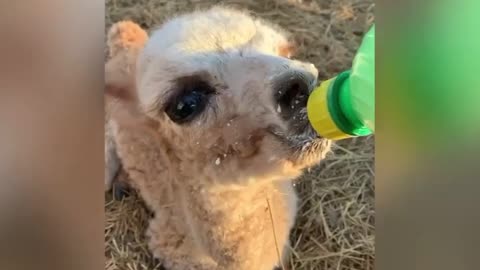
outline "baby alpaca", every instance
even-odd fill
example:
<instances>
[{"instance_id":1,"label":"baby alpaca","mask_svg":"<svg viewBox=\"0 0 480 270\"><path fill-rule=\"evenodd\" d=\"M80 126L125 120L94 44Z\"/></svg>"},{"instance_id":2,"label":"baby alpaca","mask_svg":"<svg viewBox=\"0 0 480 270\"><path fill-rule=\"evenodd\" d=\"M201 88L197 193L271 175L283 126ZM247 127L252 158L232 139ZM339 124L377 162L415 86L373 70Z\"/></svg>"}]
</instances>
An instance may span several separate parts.
<instances>
[{"instance_id":1,"label":"baby alpaca","mask_svg":"<svg viewBox=\"0 0 480 270\"><path fill-rule=\"evenodd\" d=\"M292 186L292 180L299 176L303 169L319 162L330 149L330 141L317 136L310 127L306 115L306 101L317 80L317 71L313 65L289 59L292 47L283 31L239 11L217 7L206 11L199 11L174 18L153 32L148 40L139 27L130 23L116 24L110 30L108 42L112 55L106 66L107 109L106 138L106 187L110 187L113 177L121 164L129 174L130 182L154 213L147 232L150 249L168 270L230 269L235 270L270 270L281 264L288 251L288 238L295 219L297 198Z\"/></svg>"}]
</instances>

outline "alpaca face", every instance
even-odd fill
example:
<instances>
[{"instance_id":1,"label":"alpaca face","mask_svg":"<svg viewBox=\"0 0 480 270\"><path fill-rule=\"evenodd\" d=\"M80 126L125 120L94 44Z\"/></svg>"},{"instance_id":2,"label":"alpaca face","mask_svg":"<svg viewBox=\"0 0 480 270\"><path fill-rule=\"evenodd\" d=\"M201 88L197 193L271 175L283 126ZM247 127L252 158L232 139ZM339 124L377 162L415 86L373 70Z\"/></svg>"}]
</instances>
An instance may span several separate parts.
<instances>
[{"instance_id":1,"label":"alpaca face","mask_svg":"<svg viewBox=\"0 0 480 270\"><path fill-rule=\"evenodd\" d=\"M242 13L223 9L214 9L209 11L190 14L173 19L154 32L139 56L136 74L136 87L140 106L147 115L158 123L158 136L164 144L169 159L178 165L178 170L186 177L194 177L204 171L207 179L283 179L297 176L302 169L319 161L329 149L330 142L317 136L309 124L306 113L307 98L317 82L317 71L313 65L289 59L289 44L283 33Z\"/></svg>"}]
</instances>

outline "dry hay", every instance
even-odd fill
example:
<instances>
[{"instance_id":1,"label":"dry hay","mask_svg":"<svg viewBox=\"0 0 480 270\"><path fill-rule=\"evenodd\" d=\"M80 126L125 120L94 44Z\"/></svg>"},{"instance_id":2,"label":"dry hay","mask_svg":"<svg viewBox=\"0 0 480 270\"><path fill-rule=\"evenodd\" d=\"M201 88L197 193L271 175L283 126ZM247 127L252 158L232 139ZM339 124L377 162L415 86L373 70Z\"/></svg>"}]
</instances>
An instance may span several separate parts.
<instances>
[{"instance_id":1,"label":"dry hay","mask_svg":"<svg viewBox=\"0 0 480 270\"><path fill-rule=\"evenodd\" d=\"M296 186L300 199L300 209L295 227L292 232L292 254L287 267L293 270L320 269L351 269L368 270L374 268L374 138L370 137L342 141L334 147L334 151L323 164L311 170L298 180ZM217 3L249 10L253 14L276 23L290 31L299 45L298 58L314 63L320 71L320 78L325 79L349 67L353 56L362 36L374 20L373 13L374 5L371 0L244 0L217 1L189 0L174 1L164 0L106 0L106 27L119 20L130 19L149 29L162 23L167 17L199 8L205 8ZM113 200L111 194L106 194L105 251L107 269L162 269L149 253L145 243L144 232L150 215L138 197L134 194L119 201Z\"/></svg>"}]
</instances>

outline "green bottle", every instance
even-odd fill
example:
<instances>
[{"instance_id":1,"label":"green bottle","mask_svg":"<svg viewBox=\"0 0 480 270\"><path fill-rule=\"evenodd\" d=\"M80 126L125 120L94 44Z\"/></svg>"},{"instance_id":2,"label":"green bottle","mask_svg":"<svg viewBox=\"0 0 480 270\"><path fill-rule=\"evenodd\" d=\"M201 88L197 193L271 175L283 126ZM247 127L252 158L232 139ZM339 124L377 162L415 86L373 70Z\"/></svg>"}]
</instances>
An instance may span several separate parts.
<instances>
[{"instance_id":1,"label":"green bottle","mask_svg":"<svg viewBox=\"0 0 480 270\"><path fill-rule=\"evenodd\" d=\"M320 84L312 93L309 98L307 105L307 112L309 120L311 124L318 134L328 139L337 140L358 136L366 136L374 133L375 115L375 34L374 24L364 37L361 45L354 58L352 68L339 74L335 77Z\"/></svg>"}]
</instances>

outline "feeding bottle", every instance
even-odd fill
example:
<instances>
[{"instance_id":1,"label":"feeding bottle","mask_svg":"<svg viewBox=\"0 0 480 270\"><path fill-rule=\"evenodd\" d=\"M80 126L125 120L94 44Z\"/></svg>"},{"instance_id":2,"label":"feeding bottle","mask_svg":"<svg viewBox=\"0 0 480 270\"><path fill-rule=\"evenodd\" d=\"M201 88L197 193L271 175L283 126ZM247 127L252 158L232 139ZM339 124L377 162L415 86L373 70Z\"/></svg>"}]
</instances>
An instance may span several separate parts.
<instances>
[{"instance_id":1,"label":"feeding bottle","mask_svg":"<svg viewBox=\"0 0 480 270\"><path fill-rule=\"evenodd\" d=\"M307 105L307 112L310 123L317 133L323 137L334 140L338 140L358 136L366 136L374 133L375 115L374 110L375 88L375 31L374 24L364 37L360 47L357 52L354 58L352 68L339 74L335 77L323 82L313 91L309 97Z\"/></svg>"}]
</instances>

